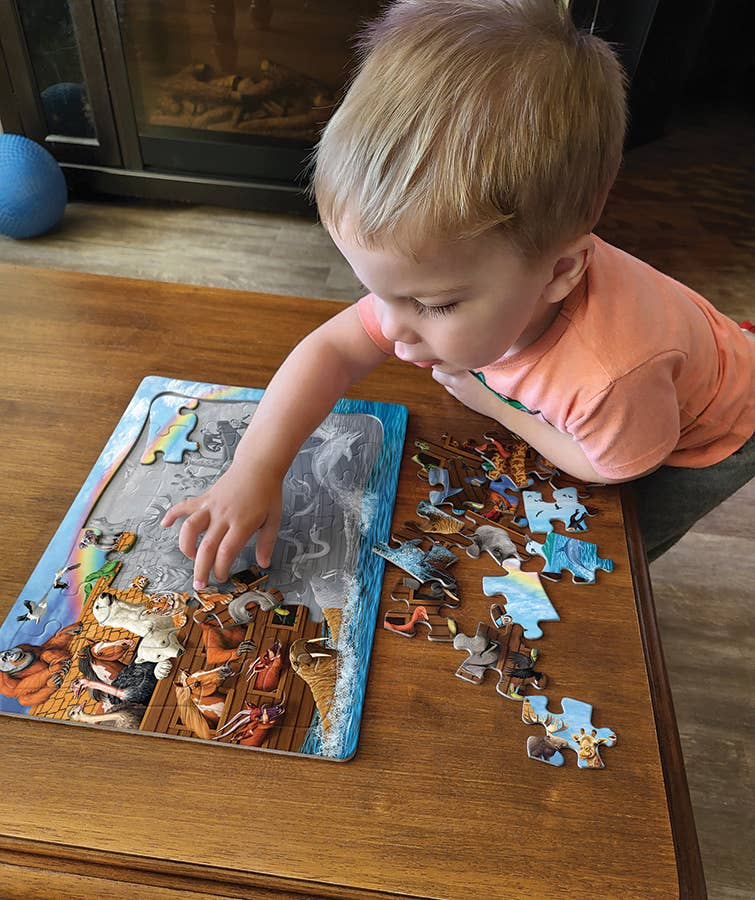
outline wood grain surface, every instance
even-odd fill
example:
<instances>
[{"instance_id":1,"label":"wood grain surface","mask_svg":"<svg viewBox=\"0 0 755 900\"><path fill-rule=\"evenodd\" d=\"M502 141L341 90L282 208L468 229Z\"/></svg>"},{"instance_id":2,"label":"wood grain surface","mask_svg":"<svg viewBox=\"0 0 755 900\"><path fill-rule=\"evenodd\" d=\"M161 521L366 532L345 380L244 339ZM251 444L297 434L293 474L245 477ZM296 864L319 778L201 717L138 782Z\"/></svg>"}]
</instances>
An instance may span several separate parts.
<instances>
[{"instance_id":1,"label":"wood grain surface","mask_svg":"<svg viewBox=\"0 0 755 900\"><path fill-rule=\"evenodd\" d=\"M519 706L498 696L490 683L475 687L453 677L461 658L451 647L376 631L358 752L351 762L340 764L1 716L4 787L1 793L0 878L3 896L104 896L103 883L113 882L109 896L241 896L288 895L463 898L507 895L540 897L579 892L608 897L703 897L702 874L690 819L680 753L663 771L655 716L664 746L679 747L642 559L636 559L634 576L645 594L637 606L619 492L610 487L591 499L601 514L590 521L591 537L617 565L611 576L600 571L597 585L548 584L562 621L544 623L541 661L550 678L550 709L565 695L587 700L595 706L594 724L615 729L619 744L606 752L604 771L579 771L570 752L562 770L529 761ZM0 522L0 614L6 615L144 375L149 374L262 388L295 342L340 308L342 304L0 265L1 322L5 343L0 365L4 516ZM460 407L423 372L390 361L354 388L349 396L406 403L410 411L407 447L419 436L479 434L490 422ZM489 600L480 594L480 577L501 571L480 563L459 570L464 602L457 619L469 634L486 617ZM423 488L406 453L394 521L410 519ZM677 799L672 824L664 775ZM384 601L394 575L387 570Z\"/></svg>"}]
</instances>

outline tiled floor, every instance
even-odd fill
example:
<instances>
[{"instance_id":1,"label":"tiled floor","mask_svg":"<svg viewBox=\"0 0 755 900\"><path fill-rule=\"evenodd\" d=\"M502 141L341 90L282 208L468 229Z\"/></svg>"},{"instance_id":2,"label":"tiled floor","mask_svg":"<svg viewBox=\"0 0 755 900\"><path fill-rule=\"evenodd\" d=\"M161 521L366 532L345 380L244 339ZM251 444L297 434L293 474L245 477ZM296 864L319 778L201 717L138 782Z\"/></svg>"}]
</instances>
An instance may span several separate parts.
<instances>
[{"instance_id":1,"label":"tiled floor","mask_svg":"<svg viewBox=\"0 0 755 900\"><path fill-rule=\"evenodd\" d=\"M751 851L753 816L752 775L753 747L752 718L753 608L755 565L753 516L754 482L697 524L675 548L652 566L651 573L711 898L743 899L755 896L755 856ZM22 243L0 238L0 260L32 265L350 301L360 295L360 286L320 226L294 217L112 199L100 203L70 203L61 229L43 238ZM597 233L694 287L732 317L755 319L755 165L755 124L740 110L708 108L679 112L664 138L629 153Z\"/></svg>"}]
</instances>

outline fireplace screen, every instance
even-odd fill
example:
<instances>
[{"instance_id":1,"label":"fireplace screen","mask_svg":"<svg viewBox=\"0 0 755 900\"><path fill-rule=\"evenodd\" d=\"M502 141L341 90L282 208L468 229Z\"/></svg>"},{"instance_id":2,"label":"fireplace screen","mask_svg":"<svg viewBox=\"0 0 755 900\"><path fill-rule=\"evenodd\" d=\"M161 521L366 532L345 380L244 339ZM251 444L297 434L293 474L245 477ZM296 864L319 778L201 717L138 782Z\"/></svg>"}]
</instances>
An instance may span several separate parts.
<instances>
[{"instance_id":1,"label":"fireplace screen","mask_svg":"<svg viewBox=\"0 0 755 900\"><path fill-rule=\"evenodd\" d=\"M375 15L383 4L374 0L348 3L340 0L188 0L118 0L117 9L141 138L182 139L202 133L205 139L213 142L281 144L299 148L313 144L340 97L352 63L353 39L361 24Z\"/></svg>"}]
</instances>

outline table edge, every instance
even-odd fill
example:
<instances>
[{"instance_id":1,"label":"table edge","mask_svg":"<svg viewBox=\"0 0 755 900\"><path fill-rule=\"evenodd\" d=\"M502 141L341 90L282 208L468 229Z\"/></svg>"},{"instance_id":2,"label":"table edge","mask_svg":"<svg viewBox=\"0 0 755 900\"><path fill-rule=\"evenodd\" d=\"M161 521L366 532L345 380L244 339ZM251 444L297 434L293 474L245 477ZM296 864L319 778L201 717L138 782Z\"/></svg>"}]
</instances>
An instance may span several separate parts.
<instances>
[{"instance_id":1,"label":"table edge","mask_svg":"<svg viewBox=\"0 0 755 900\"><path fill-rule=\"evenodd\" d=\"M647 560L638 520L634 491L630 484L621 484L620 493L637 614L646 666L650 694L665 786L676 859L680 898L706 899L707 892L701 856L668 673L666 668Z\"/></svg>"}]
</instances>

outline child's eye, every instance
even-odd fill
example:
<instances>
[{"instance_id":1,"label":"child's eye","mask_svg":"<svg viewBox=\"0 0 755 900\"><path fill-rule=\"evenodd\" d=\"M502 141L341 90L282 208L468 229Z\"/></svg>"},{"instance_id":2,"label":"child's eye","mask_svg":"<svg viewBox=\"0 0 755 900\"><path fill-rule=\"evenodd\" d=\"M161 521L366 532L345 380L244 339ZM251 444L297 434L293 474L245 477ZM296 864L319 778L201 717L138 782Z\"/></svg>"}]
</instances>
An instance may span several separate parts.
<instances>
[{"instance_id":1,"label":"child's eye","mask_svg":"<svg viewBox=\"0 0 755 900\"><path fill-rule=\"evenodd\" d=\"M441 306L427 306L412 298L412 302L417 313L421 317L441 317L447 315L455 309L458 304L454 302Z\"/></svg>"}]
</instances>

